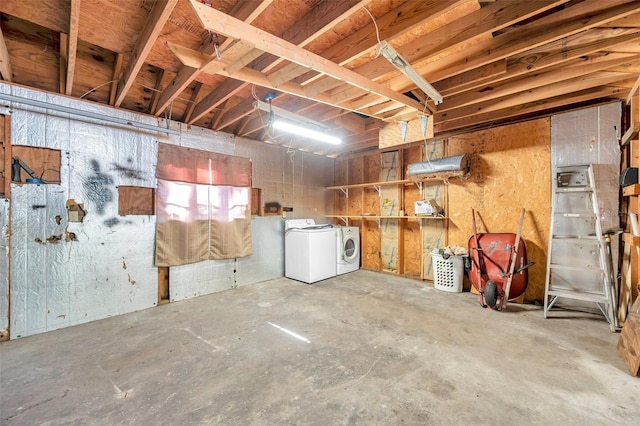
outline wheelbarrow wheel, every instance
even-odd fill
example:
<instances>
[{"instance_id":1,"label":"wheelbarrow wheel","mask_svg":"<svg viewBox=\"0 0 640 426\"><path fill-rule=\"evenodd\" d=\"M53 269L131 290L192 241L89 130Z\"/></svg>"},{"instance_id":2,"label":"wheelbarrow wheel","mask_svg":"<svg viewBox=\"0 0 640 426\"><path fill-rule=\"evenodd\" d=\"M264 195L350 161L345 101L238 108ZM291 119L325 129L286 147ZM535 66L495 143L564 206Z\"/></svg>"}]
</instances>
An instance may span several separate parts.
<instances>
[{"instance_id":1,"label":"wheelbarrow wheel","mask_svg":"<svg viewBox=\"0 0 640 426\"><path fill-rule=\"evenodd\" d=\"M493 308L496 306L498 294L497 285L493 280L486 281L484 292L484 297L486 304Z\"/></svg>"}]
</instances>

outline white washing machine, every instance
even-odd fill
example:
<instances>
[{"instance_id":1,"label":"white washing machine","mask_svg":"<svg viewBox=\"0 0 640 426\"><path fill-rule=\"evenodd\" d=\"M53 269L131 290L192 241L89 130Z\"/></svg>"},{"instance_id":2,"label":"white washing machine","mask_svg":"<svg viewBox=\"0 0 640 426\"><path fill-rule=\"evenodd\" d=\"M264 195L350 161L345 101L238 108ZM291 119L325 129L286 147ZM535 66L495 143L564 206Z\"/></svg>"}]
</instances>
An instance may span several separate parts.
<instances>
[{"instance_id":1,"label":"white washing machine","mask_svg":"<svg viewBox=\"0 0 640 426\"><path fill-rule=\"evenodd\" d=\"M359 227L335 227L337 255L337 275L339 275L358 270L360 266L360 244Z\"/></svg>"},{"instance_id":2,"label":"white washing machine","mask_svg":"<svg viewBox=\"0 0 640 426\"><path fill-rule=\"evenodd\" d=\"M294 219L285 221L285 276L289 278L304 282L309 284L336 276L337 267L336 262L336 245L335 228L330 224L317 225L313 219Z\"/></svg>"}]
</instances>

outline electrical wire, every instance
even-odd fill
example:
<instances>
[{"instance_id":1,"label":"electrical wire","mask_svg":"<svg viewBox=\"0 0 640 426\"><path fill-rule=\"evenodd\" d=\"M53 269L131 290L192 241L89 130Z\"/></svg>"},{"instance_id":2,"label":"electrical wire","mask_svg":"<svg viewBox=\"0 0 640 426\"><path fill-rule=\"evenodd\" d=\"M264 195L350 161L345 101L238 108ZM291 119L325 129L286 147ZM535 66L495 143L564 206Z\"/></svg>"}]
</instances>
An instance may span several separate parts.
<instances>
[{"instance_id":1,"label":"electrical wire","mask_svg":"<svg viewBox=\"0 0 640 426\"><path fill-rule=\"evenodd\" d=\"M118 79L113 79L115 80L108 81L97 86L84 93L84 94L79 97L79 99L81 99L83 98L94 91L108 84L118 81Z\"/></svg>"},{"instance_id":2,"label":"electrical wire","mask_svg":"<svg viewBox=\"0 0 640 426\"><path fill-rule=\"evenodd\" d=\"M377 23L374 17L367 7L363 6L361 7L368 13L372 20L376 30L376 35L378 43L380 43L381 42L379 30Z\"/></svg>"}]
</instances>

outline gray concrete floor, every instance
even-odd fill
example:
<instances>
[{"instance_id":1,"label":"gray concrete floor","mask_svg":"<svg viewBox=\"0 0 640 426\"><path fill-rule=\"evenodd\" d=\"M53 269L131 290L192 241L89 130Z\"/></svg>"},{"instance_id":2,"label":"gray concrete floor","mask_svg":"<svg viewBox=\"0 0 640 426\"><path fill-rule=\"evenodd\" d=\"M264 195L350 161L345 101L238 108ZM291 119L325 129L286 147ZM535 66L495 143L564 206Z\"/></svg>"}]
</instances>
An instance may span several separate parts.
<instances>
[{"instance_id":1,"label":"gray concrete floor","mask_svg":"<svg viewBox=\"0 0 640 426\"><path fill-rule=\"evenodd\" d=\"M444 293L425 283L367 271L360 271L311 285L284 278L0 344L0 423L4 425L67 424L119 424L162 425L217 424L231 425L452 424L560 424L565 425L640 424L640 378L630 377L615 350L619 334L611 333L603 317L572 312L562 313L545 321L540 307L510 304L506 313L479 308L476 295Z\"/></svg>"}]
</instances>

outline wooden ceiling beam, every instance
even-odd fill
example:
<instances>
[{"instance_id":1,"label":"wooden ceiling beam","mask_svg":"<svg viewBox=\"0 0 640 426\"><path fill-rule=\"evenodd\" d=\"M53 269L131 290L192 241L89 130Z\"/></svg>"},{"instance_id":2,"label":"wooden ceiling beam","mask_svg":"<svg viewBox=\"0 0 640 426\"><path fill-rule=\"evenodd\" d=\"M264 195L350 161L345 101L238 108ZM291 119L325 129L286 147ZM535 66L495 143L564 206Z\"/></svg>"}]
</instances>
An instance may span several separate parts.
<instances>
[{"instance_id":1,"label":"wooden ceiling beam","mask_svg":"<svg viewBox=\"0 0 640 426\"><path fill-rule=\"evenodd\" d=\"M637 3L632 0L621 0L614 3L602 2L598 0L586 0L514 30L497 36L490 40L480 42L435 61L415 68L419 74L429 76L433 82L456 75L526 51L605 24L611 21L631 14L638 9ZM389 87L395 90L403 91L409 89L406 78L395 77L389 80Z\"/></svg>"},{"instance_id":2,"label":"wooden ceiling beam","mask_svg":"<svg viewBox=\"0 0 640 426\"><path fill-rule=\"evenodd\" d=\"M303 48L310 43L342 21L346 19L366 6L372 0L344 0L338 3L331 1L325 1L321 2L306 15L280 34L279 37ZM254 68L268 73L283 61L279 58L275 61L266 54L264 57L254 63Z\"/></svg>"},{"instance_id":3,"label":"wooden ceiling beam","mask_svg":"<svg viewBox=\"0 0 640 426\"><path fill-rule=\"evenodd\" d=\"M507 59L501 59L454 76L438 81L433 82L433 86L445 97L457 94L467 90L482 86L484 84L488 84L507 73Z\"/></svg>"},{"instance_id":4,"label":"wooden ceiling beam","mask_svg":"<svg viewBox=\"0 0 640 426\"><path fill-rule=\"evenodd\" d=\"M303 46L312 41L352 13L354 9L359 8L371 0L360 0L356 2L346 1L336 2L321 2L308 14L282 33L282 38L296 44ZM197 121L199 117L221 104L244 88L247 84L239 81L227 80L207 95L195 108L191 123ZM257 70L268 71L281 61L270 55L264 55L253 63L253 68ZM226 69L229 75L233 77L252 60L257 58L249 58L243 57L238 63L229 65Z\"/></svg>"},{"instance_id":5,"label":"wooden ceiling beam","mask_svg":"<svg viewBox=\"0 0 640 426\"><path fill-rule=\"evenodd\" d=\"M4 37L0 27L0 73L2 77L5 81L11 82L13 78L12 75L12 70L10 58L9 54Z\"/></svg>"},{"instance_id":6,"label":"wooden ceiling beam","mask_svg":"<svg viewBox=\"0 0 640 426\"><path fill-rule=\"evenodd\" d=\"M67 50L66 48L67 57L65 90L65 95L71 95L73 86L76 64L78 36L81 0L71 0L69 20L69 30L67 40Z\"/></svg>"},{"instance_id":7,"label":"wooden ceiling beam","mask_svg":"<svg viewBox=\"0 0 640 426\"><path fill-rule=\"evenodd\" d=\"M165 74L165 70L161 69L156 73L156 80L153 92L151 96L149 107L149 112L154 111L159 100L161 92L162 86L162 82Z\"/></svg>"},{"instance_id":8,"label":"wooden ceiling beam","mask_svg":"<svg viewBox=\"0 0 640 426\"><path fill-rule=\"evenodd\" d=\"M465 16L451 22L446 25L396 49L410 64L428 57L435 57L444 51L454 49L458 46L477 40L489 37L494 33L564 3L569 0L517 2L509 0L499 0ZM384 74L395 71L394 67L383 58L379 57L357 68L356 71L371 78L378 77ZM428 81L435 81L429 74L420 73L426 76ZM467 51L466 47L463 51Z\"/></svg>"},{"instance_id":9,"label":"wooden ceiling beam","mask_svg":"<svg viewBox=\"0 0 640 426\"><path fill-rule=\"evenodd\" d=\"M638 77L635 82L626 98L626 104L629 105L631 104L632 100L636 93L640 88L640 77Z\"/></svg>"},{"instance_id":10,"label":"wooden ceiling beam","mask_svg":"<svg viewBox=\"0 0 640 426\"><path fill-rule=\"evenodd\" d=\"M376 20L379 36L376 32L376 26L371 22L343 39L339 42L324 51L319 55L341 65L348 63L360 57L376 46L378 37L382 40L392 40L410 32L425 21L445 14L455 8L463 5L466 1L454 0L431 2L426 1L406 2L388 12Z\"/></svg>"},{"instance_id":11,"label":"wooden ceiling beam","mask_svg":"<svg viewBox=\"0 0 640 426\"><path fill-rule=\"evenodd\" d=\"M620 54L599 55L594 57L579 58L547 71L536 73L532 75L495 84L491 86L463 93L447 99L438 112L442 112L514 94L572 79L599 71L608 69L626 64L630 64L640 61L640 55L622 53Z\"/></svg>"},{"instance_id":12,"label":"wooden ceiling beam","mask_svg":"<svg viewBox=\"0 0 640 426\"><path fill-rule=\"evenodd\" d=\"M466 3L464 1L451 1L421 2L406 2L388 12L375 20L375 24L371 22L343 39L338 43L323 51L320 56L339 64L344 65L362 56L377 45L378 39L393 40L411 31L419 24L444 14ZM296 82L311 86L322 83L327 77L314 73L310 73L299 78ZM309 90L316 91L320 89L314 87Z\"/></svg>"},{"instance_id":13,"label":"wooden ceiling beam","mask_svg":"<svg viewBox=\"0 0 640 426\"><path fill-rule=\"evenodd\" d=\"M174 100L195 80L200 73L202 69L185 66L183 66L161 94L157 107L151 112L156 116L160 115L168 106ZM231 12L238 19L248 22L254 21L266 8L272 4L273 0L247 0L238 3L237 9ZM211 39L207 39L203 44L199 51L206 55L211 55L215 53L216 47L216 42ZM219 45L218 50L223 52L233 41L233 39L226 39Z\"/></svg>"},{"instance_id":14,"label":"wooden ceiling beam","mask_svg":"<svg viewBox=\"0 0 640 426\"><path fill-rule=\"evenodd\" d=\"M267 114L259 111L258 113L253 116L248 118L248 120L243 127L241 132L237 135L244 137L251 137L251 135L258 132L266 127L265 117L263 116Z\"/></svg>"},{"instance_id":15,"label":"wooden ceiling beam","mask_svg":"<svg viewBox=\"0 0 640 426\"><path fill-rule=\"evenodd\" d=\"M273 85L275 87L284 82L292 80L297 77L304 74L309 71L308 67L299 65L294 63L290 63L267 76Z\"/></svg>"},{"instance_id":16,"label":"wooden ceiling beam","mask_svg":"<svg viewBox=\"0 0 640 426\"><path fill-rule=\"evenodd\" d=\"M162 29L169 18L178 0L157 0L154 5L143 29L139 36L135 47L130 57L117 90L117 94L114 104L117 107L121 105L125 97L132 86L141 68L145 61Z\"/></svg>"},{"instance_id":17,"label":"wooden ceiling beam","mask_svg":"<svg viewBox=\"0 0 640 426\"><path fill-rule=\"evenodd\" d=\"M196 82L190 101L181 120L183 122L188 122L192 114L199 97L202 90L203 84L200 82Z\"/></svg>"},{"instance_id":18,"label":"wooden ceiling beam","mask_svg":"<svg viewBox=\"0 0 640 426\"><path fill-rule=\"evenodd\" d=\"M600 86L579 91L560 95L555 97L543 99L529 103L525 103L511 107L460 119L434 123L434 133L437 137L441 137L449 132L459 132L472 127L477 127L488 126L498 121L506 120L529 115L529 119L533 118L531 115L539 114L539 117L545 116L544 112L549 110L563 108L575 104L596 99L601 99L621 96L625 89L613 86Z\"/></svg>"},{"instance_id":19,"label":"wooden ceiling beam","mask_svg":"<svg viewBox=\"0 0 640 426\"><path fill-rule=\"evenodd\" d=\"M604 50L609 49L621 44L637 39L639 33L629 30L594 29L574 35L553 43L559 45L555 49L549 45L543 46L545 50L538 53L535 49L504 59L500 59L492 63L434 83L435 87L445 96L452 95L523 75L538 72L543 69L556 66L566 62ZM488 73L488 69L496 69L502 72ZM588 42L581 42L587 37Z\"/></svg>"},{"instance_id":20,"label":"wooden ceiling beam","mask_svg":"<svg viewBox=\"0 0 640 426\"><path fill-rule=\"evenodd\" d=\"M629 74L603 71L555 83L514 94L500 98L494 99L444 112L439 112L434 115L434 123L438 123L490 112L507 108L515 108L522 104L539 101L545 99L563 95L567 93L576 92L613 83L624 80L629 78Z\"/></svg>"},{"instance_id":21,"label":"wooden ceiling beam","mask_svg":"<svg viewBox=\"0 0 640 426\"><path fill-rule=\"evenodd\" d=\"M59 93L64 95L66 92L65 86L66 86L67 67L68 57L68 34L61 32L59 34L59 49L60 53L59 60L59 71L58 76L59 80L58 85L58 89Z\"/></svg>"},{"instance_id":22,"label":"wooden ceiling beam","mask_svg":"<svg viewBox=\"0 0 640 426\"><path fill-rule=\"evenodd\" d=\"M113 106L116 98L118 85L122 71L123 62L124 56L122 53L116 53L113 69L111 86L109 96L109 105Z\"/></svg>"},{"instance_id":23,"label":"wooden ceiling beam","mask_svg":"<svg viewBox=\"0 0 640 426\"><path fill-rule=\"evenodd\" d=\"M353 71L342 67L335 63L282 39L265 32L223 13L203 5L195 0L189 1L204 28L224 34L230 37L246 40L265 52L270 53L287 60L313 69L317 71L343 80L353 86L361 88L365 92L372 92L386 98L395 100L418 111L423 107L416 101L406 96L368 79Z\"/></svg>"},{"instance_id":24,"label":"wooden ceiling beam","mask_svg":"<svg viewBox=\"0 0 640 426\"><path fill-rule=\"evenodd\" d=\"M494 32L541 13L568 1L564 0L537 2L518 3L508 0L500 0L451 22L435 31L430 32L419 38L397 49L407 61L412 62L419 60L429 55L434 56L443 51L492 34ZM357 68L356 71L371 78L378 78L387 73L397 71L385 58L379 57ZM404 91L408 90L414 83L407 84L406 76L402 75L395 78L395 82L402 81L401 85L396 83Z\"/></svg>"}]
</instances>

